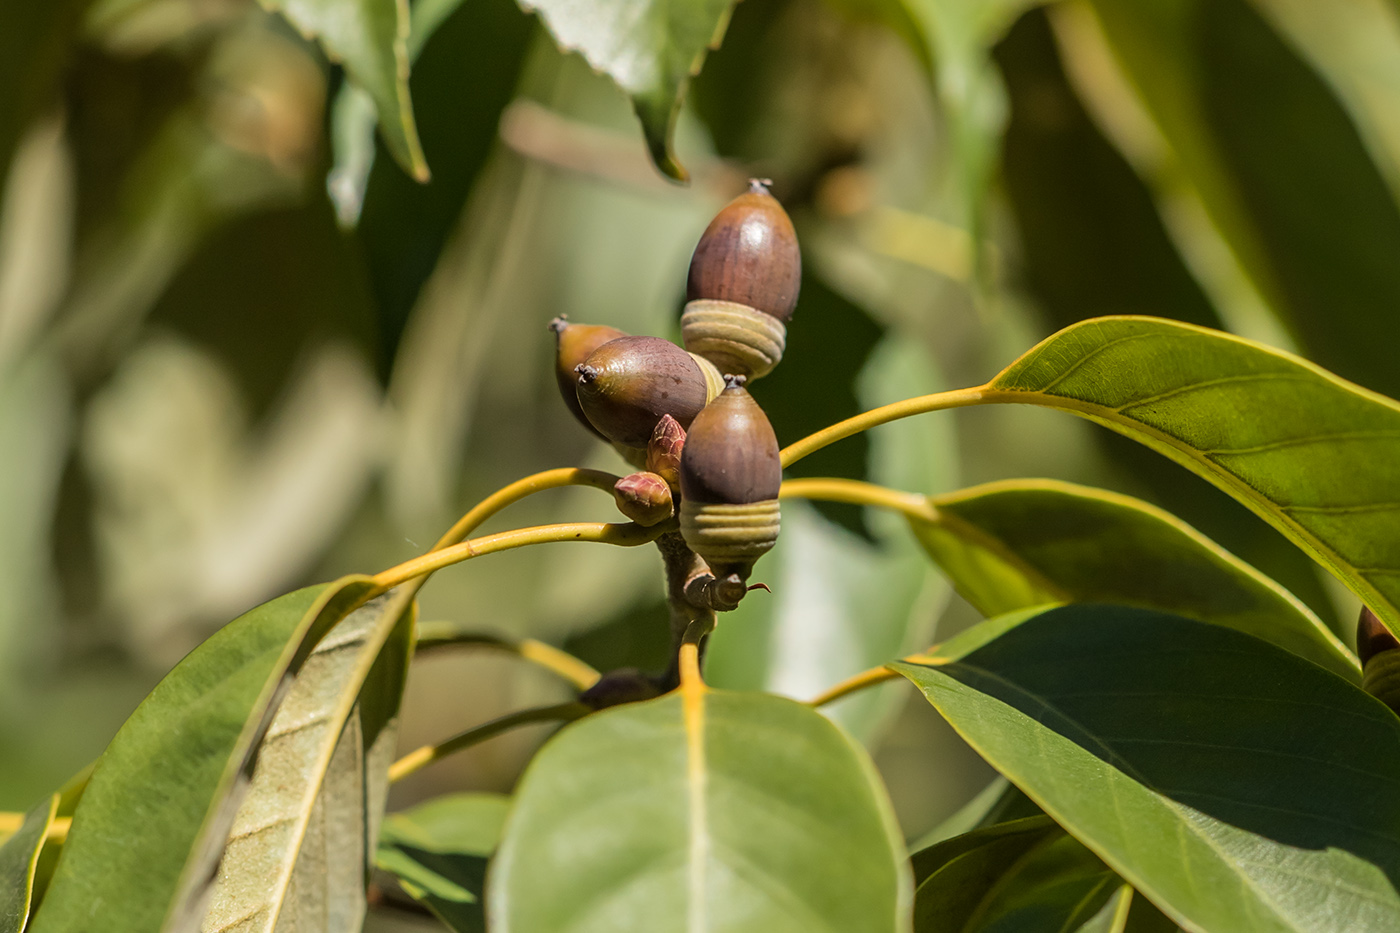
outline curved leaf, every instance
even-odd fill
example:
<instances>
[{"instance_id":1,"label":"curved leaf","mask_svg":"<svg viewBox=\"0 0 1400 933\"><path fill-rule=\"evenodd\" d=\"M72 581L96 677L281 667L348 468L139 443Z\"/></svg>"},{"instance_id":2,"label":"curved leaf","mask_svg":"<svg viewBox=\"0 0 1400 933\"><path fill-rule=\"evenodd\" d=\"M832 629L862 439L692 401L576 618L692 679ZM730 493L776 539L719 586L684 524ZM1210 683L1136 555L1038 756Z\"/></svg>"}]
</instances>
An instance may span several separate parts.
<instances>
[{"instance_id":1,"label":"curved leaf","mask_svg":"<svg viewBox=\"0 0 1400 933\"><path fill-rule=\"evenodd\" d=\"M687 180L688 174L673 154L672 135L687 82L701 69L707 50L719 47L736 0L519 0L525 9L537 11L561 48L581 53L594 69L608 74L630 97L639 118L653 161L663 173L679 181Z\"/></svg>"},{"instance_id":2,"label":"curved leaf","mask_svg":"<svg viewBox=\"0 0 1400 933\"><path fill-rule=\"evenodd\" d=\"M352 576L282 596L235 619L180 662L133 714L100 758L75 813L63 854L44 900L33 919L31 933L87 933L93 926L92 910L102 910L101 928L116 933L186 928L202 913L194 901L212 878L247 783L253 755L276 710L277 702L321 638L374 588L369 577Z\"/></svg>"},{"instance_id":3,"label":"curved leaf","mask_svg":"<svg viewBox=\"0 0 1400 933\"><path fill-rule=\"evenodd\" d=\"M522 778L488 882L487 912L492 929L500 932L669 931L747 930L857 933L903 929L910 895L902 842L881 783L864 751L823 716L800 704L770 695L708 690L683 698L679 693L610 709L570 725L540 751Z\"/></svg>"},{"instance_id":4,"label":"curved leaf","mask_svg":"<svg viewBox=\"0 0 1400 933\"><path fill-rule=\"evenodd\" d=\"M380 833L375 865L394 874L403 890L423 904L456 933L481 933L486 929L481 900L488 859L497 846L511 800L501 794L465 793L442 796L409 810L387 816Z\"/></svg>"},{"instance_id":5,"label":"curved leaf","mask_svg":"<svg viewBox=\"0 0 1400 933\"><path fill-rule=\"evenodd\" d=\"M934 874L947 868L953 863L975 852L979 853L977 860L985 865L998 860L1008 863L1019 857L1049 836L1060 832L1059 828L1048 816L1038 815L979 828L945 839L912 854L911 863L916 885L921 885Z\"/></svg>"},{"instance_id":6,"label":"curved leaf","mask_svg":"<svg viewBox=\"0 0 1400 933\"><path fill-rule=\"evenodd\" d=\"M1293 595L1171 514L1128 496L1050 480L1014 480L983 485L931 500L938 517L936 522L910 521L916 535L965 598L987 617L1047 602L1103 602L1157 609L1231 627L1274 643L1359 683L1358 664L1333 633Z\"/></svg>"},{"instance_id":7,"label":"curved leaf","mask_svg":"<svg viewBox=\"0 0 1400 933\"><path fill-rule=\"evenodd\" d=\"M1400 405L1294 356L1216 331L1152 318L1112 317L1082 322L1047 338L989 383L982 398L988 402L1021 402L1066 410L1137 440L1208 479L1273 525L1355 591L1393 630L1400 630L1400 468Z\"/></svg>"},{"instance_id":8,"label":"curved leaf","mask_svg":"<svg viewBox=\"0 0 1400 933\"><path fill-rule=\"evenodd\" d=\"M372 855L366 842L375 839L388 788L387 772L394 752L395 725L414 633L410 596L384 595L354 612L317 645L288 691L259 747L250 786L233 823L203 917L194 917L203 933L251 933L318 928L357 929L364 920L366 875Z\"/></svg>"},{"instance_id":9,"label":"curved leaf","mask_svg":"<svg viewBox=\"0 0 1400 933\"><path fill-rule=\"evenodd\" d=\"M430 177L417 132L409 95L410 58L407 43L411 27L408 0L261 0L264 6L280 12L305 35L317 39L329 58L342 63L349 78L373 99L386 145L404 170L422 183Z\"/></svg>"},{"instance_id":10,"label":"curved leaf","mask_svg":"<svg viewBox=\"0 0 1400 933\"><path fill-rule=\"evenodd\" d=\"M29 915L38 861L58 806L59 794L54 794L28 812L19 828L0 845L0 933L22 933Z\"/></svg>"},{"instance_id":11,"label":"curved leaf","mask_svg":"<svg viewBox=\"0 0 1400 933\"><path fill-rule=\"evenodd\" d=\"M1225 627L1124 607L1073 606L1022 616L1019 624L990 620L1000 637L972 640L928 663L892 665L917 685L963 737L1058 822L1177 921L1190 929L1271 931L1382 931L1400 927L1400 718L1347 682L1281 649Z\"/></svg>"}]
</instances>

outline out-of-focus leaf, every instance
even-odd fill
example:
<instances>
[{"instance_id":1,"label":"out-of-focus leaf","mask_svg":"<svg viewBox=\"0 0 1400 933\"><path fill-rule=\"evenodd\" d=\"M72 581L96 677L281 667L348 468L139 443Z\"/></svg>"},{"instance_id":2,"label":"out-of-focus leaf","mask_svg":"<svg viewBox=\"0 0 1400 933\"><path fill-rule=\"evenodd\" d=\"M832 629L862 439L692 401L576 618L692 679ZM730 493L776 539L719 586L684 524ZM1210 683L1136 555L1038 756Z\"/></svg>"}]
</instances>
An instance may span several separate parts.
<instances>
[{"instance_id":1,"label":"out-of-focus leaf","mask_svg":"<svg viewBox=\"0 0 1400 933\"><path fill-rule=\"evenodd\" d=\"M910 902L902 843L880 780L862 749L823 716L799 704L769 695L706 690L684 697L679 693L610 709L568 726L534 758L521 781L488 881L487 912L493 930L544 933L557 930L753 930L849 933L901 930Z\"/></svg>"},{"instance_id":2,"label":"out-of-focus leaf","mask_svg":"<svg viewBox=\"0 0 1400 933\"><path fill-rule=\"evenodd\" d=\"M1392 518L1400 504L1400 404L1351 384L1299 358L1237 338L1188 325L1153 319L1124 317L1090 320L1047 338L987 384L986 402L1021 402L1065 410L1126 435L1199 474L1253 510L1350 587L1393 628L1400 629L1400 540Z\"/></svg>"},{"instance_id":3,"label":"out-of-focus leaf","mask_svg":"<svg viewBox=\"0 0 1400 933\"><path fill-rule=\"evenodd\" d=\"M1348 114L1322 79L1246 0L1176 0L1147 4L1129 0L1092 0L1107 37L1210 214L1260 291L1299 339L1306 354L1332 370L1390 395L1400 394L1400 380L1389 348L1400 342L1400 323L1374 310L1400 303L1400 266L1387 258L1400 252L1400 209Z\"/></svg>"},{"instance_id":4,"label":"out-of-focus leaf","mask_svg":"<svg viewBox=\"0 0 1400 933\"><path fill-rule=\"evenodd\" d=\"M807 699L851 675L928 644L940 601L947 595L946 585L918 563L921 556L900 522L887 515L871 516L879 542L873 545L825 520L804 502L783 501L783 532L772 554L757 566L755 580L765 580L773 589L772 595L756 591L734 613L726 613L712 638L707 661L708 675L716 685L737 689L762 689ZM871 433L869 474L884 484L927 491L953 485L955 442L950 433L930 434L928 424L890 425ZM866 409L930 390L939 383L919 345L890 338L877 346L863 369L858 386L859 403ZM897 707L897 693L873 689L832 705L830 715L863 741L873 742ZM817 398L826 392L815 384L809 388Z\"/></svg>"},{"instance_id":5,"label":"out-of-focus leaf","mask_svg":"<svg viewBox=\"0 0 1400 933\"><path fill-rule=\"evenodd\" d=\"M1223 329L1219 315L1172 243L1148 188L1086 113L1065 75L1045 12L1033 11L1023 16L998 46L995 54L1010 95L1011 115L1003 143L1002 175L1015 217L1026 273L1040 310L1057 329L1092 316L1123 313L1150 314ZM1112 435L1098 435L1103 448L1138 483L1150 490L1153 499L1289 588L1330 622L1332 606L1310 561L1229 498L1201 483L1183 479L1178 471L1139 446Z\"/></svg>"},{"instance_id":6,"label":"out-of-focus leaf","mask_svg":"<svg viewBox=\"0 0 1400 933\"><path fill-rule=\"evenodd\" d=\"M961 855L933 873L918 886L913 923L916 933L983 933L1040 933L1048 930L1075 931L1092 921L1122 883L1119 878L1079 841L1066 835L1047 818L1039 818L1050 825L1050 831L1021 837L1011 836L992 840Z\"/></svg>"},{"instance_id":7,"label":"out-of-focus leaf","mask_svg":"<svg viewBox=\"0 0 1400 933\"><path fill-rule=\"evenodd\" d=\"M376 158L363 183L363 211L358 209L357 238L363 248L378 321L378 369L386 376L398 349L400 336L423 285L431 273L496 140L501 115L516 87L533 23L509 0L475 0L444 11L442 3L415 5L413 39L424 43L415 61L412 82L414 105L423 147L433 169L433 179L425 185L414 182L387 160ZM434 11L449 14L428 36ZM348 205L336 198L343 217Z\"/></svg>"},{"instance_id":8,"label":"out-of-focus leaf","mask_svg":"<svg viewBox=\"0 0 1400 933\"><path fill-rule=\"evenodd\" d=\"M1049 480L1014 480L980 486L932 499L939 520L911 522L916 535L962 593L986 617L1049 602L1102 602L1158 609L1230 627L1275 643L1359 684L1359 668L1350 653L1326 627L1291 594L1178 519L1139 500L1113 493Z\"/></svg>"},{"instance_id":9,"label":"out-of-focus leaf","mask_svg":"<svg viewBox=\"0 0 1400 933\"><path fill-rule=\"evenodd\" d=\"M409 6L405 0L263 0L265 7L279 11L305 35L316 38L330 58L343 64L348 77L366 91L374 101L381 130L389 150L405 171L421 182L429 180L429 170L417 133L409 91L410 60L407 45L410 28Z\"/></svg>"},{"instance_id":10,"label":"out-of-focus leaf","mask_svg":"<svg viewBox=\"0 0 1400 933\"><path fill-rule=\"evenodd\" d=\"M1127 607L1073 606L988 621L989 636L947 645L927 662L895 664L989 762L1021 788L1061 825L1180 923L1193 929L1271 931L1385 930L1400 924L1400 800L1391 788L1400 773L1400 720L1358 688L1289 652L1224 627Z\"/></svg>"},{"instance_id":11,"label":"out-of-focus leaf","mask_svg":"<svg viewBox=\"0 0 1400 933\"><path fill-rule=\"evenodd\" d=\"M368 577L347 577L333 583L306 588L263 605L228 624L179 664L137 709L100 758L76 811L61 861L31 925L32 933L89 932L94 905L106 905L102 927L111 931L187 930L197 926L201 914L196 899L211 881L246 787L253 756L277 709L287 678L299 671L323 635L374 588Z\"/></svg>"},{"instance_id":12,"label":"out-of-focus leaf","mask_svg":"<svg viewBox=\"0 0 1400 933\"><path fill-rule=\"evenodd\" d=\"M37 865L56 811L59 795L54 794L28 812L19 828L0 844L0 933L22 933L29 915Z\"/></svg>"},{"instance_id":13,"label":"out-of-focus leaf","mask_svg":"<svg viewBox=\"0 0 1400 933\"><path fill-rule=\"evenodd\" d=\"M665 175L682 182L689 176L674 154L672 139L682 97L689 79L700 71L707 50L718 46L727 27L734 0L697 0L680 4L665 0L592 0L583 4L567 0L530 0L521 6L537 11L561 48L580 52L592 67L609 75L631 97L654 162Z\"/></svg>"},{"instance_id":14,"label":"out-of-focus leaf","mask_svg":"<svg viewBox=\"0 0 1400 933\"><path fill-rule=\"evenodd\" d=\"M7 3L0 7L0 87L5 90L0 96L0 184L7 177L11 159L22 135L33 121L56 103L57 86L78 30L82 15L91 0L53 0L39 3Z\"/></svg>"},{"instance_id":15,"label":"out-of-focus leaf","mask_svg":"<svg viewBox=\"0 0 1400 933\"><path fill-rule=\"evenodd\" d=\"M203 917L189 916L206 933L236 929L243 933L271 933L276 929L357 929L364 919L367 869L373 856L366 843L376 838L388 788L387 772L394 753L395 728L413 637L412 609L401 597L386 595L354 612L321 641L302 667L261 741L250 785L235 817ZM177 916L173 929L194 929L193 921L186 927Z\"/></svg>"},{"instance_id":16,"label":"out-of-focus leaf","mask_svg":"<svg viewBox=\"0 0 1400 933\"><path fill-rule=\"evenodd\" d=\"M486 929L481 899L488 859L497 847L511 799L501 794L472 793L448 795L386 817L380 833L376 861L378 867L395 875L401 887L457 933L480 933Z\"/></svg>"}]
</instances>

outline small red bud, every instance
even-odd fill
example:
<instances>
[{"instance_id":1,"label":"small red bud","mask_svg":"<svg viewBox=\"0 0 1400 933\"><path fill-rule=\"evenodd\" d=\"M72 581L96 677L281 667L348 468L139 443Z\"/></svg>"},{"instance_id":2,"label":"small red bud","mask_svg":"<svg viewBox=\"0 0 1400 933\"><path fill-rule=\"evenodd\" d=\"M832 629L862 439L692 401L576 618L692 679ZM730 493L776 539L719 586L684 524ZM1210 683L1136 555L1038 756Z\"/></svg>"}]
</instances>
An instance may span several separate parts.
<instances>
[{"instance_id":1,"label":"small red bud","mask_svg":"<svg viewBox=\"0 0 1400 933\"><path fill-rule=\"evenodd\" d=\"M668 413L658 423L647 448L647 470L662 477L671 488L678 488L680 481L680 462L686 435L685 429Z\"/></svg>"},{"instance_id":2,"label":"small red bud","mask_svg":"<svg viewBox=\"0 0 1400 933\"><path fill-rule=\"evenodd\" d=\"M614 484L614 495L617 506L624 516L640 525L647 526L655 525L671 517L674 509L670 487L661 476L650 472L637 472L621 478Z\"/></svg>"}]
</instances>

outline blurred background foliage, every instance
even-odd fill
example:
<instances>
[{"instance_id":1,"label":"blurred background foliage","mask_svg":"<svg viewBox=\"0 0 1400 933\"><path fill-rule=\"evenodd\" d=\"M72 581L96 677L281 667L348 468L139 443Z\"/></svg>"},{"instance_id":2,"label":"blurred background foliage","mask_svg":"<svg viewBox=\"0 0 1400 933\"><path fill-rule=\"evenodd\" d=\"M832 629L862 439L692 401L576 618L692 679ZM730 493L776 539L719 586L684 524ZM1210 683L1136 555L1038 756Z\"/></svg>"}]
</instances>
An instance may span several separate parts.
<instances>
[{"instance_id":1,"label":"blurred background foliage","mask_svg":"<svg viewBox=\"0 0 1400 933\"><path fill-rule=\"evenodd\" d=\"M806 273L786 364L755 389L784 443L874 403L984 381L1041 336L1086 316L1148 313L1225 329L1300 353L1374 390L1400 395L1400 4L1387 0L755 0L644 5L685 22L692 42L724 37L686 90L683 69L647 83L608 62L559 51L550 28L575 47L581 27L544 4L544 23L509 0L415 0L408 42L375 58L314 17L320 5L236 0L56 0L0 5L0 561L9 586L0 608L0 809L21 809L92 759L139 700L181 655L243 609L306 582L385 567L418 553L474 500L522 474L560 465L622 466L569 418L550 379L552 316L675 337L689 252L711 215L753 175L769 178L800 229ZM755 596L716 633L711 675L719 683L809 696L840 677L968 625L977 614L928 569L899 523L852 508L791 506L781 546L758 568L775 593ZM930 493L1009 476L1049 476L1122 490L1167 507L1286 585L1335 626L1356 607L1282 538L1201 480L1121 438L1049 412L992 407L888 427L813 455L792 472L874 479ZM540 548L445 572L423 593L423 614L563 644L600 666L661 666L666 642L656 557L645 550ZM894 685L833 710L874 749L909 836L923 834L984 786L992 775L910 690ZM559 688L508 659L451 654L415 666L403 739L407 748L525 703L547 702ZM403 784L397 803L452 789L509 789L540 731L500 738ZM504 518L510 525L610 518L607 497L577 489L521 503ZM398 61L411 62L411 113L392 85ZM689 186L665 180L649 154L683 163ZM343 0L368 17L383 0Z\"/></svg>"}]
</instances>

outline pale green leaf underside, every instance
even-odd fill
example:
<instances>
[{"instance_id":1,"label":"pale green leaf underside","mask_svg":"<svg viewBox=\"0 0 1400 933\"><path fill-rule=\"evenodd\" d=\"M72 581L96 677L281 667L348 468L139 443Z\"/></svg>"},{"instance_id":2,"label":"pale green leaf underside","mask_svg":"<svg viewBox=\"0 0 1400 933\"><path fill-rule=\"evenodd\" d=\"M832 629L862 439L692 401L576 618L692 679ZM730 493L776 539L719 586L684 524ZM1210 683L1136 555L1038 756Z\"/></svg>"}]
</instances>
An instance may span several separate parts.
<instances>
[{"instance_id":1,"label":"pale green leaf underside","mask_svg":"<svg viewBox=\"0 0 1400 933\"><path fill-rule=\"evenodd\" d=\"M879 779L863 750L825 717L798 703L770 695L707 690L690 730L679 694L607 710L567 727L536 756L523 777L488 881L487 913L496 933L532 933L646 930L650 933L762 930L766 933L853 933L900 930L910 895L902 843Z\"/></svg>"},{"instance_id":2,"label":"pale green leaf underside","mask_svg":"<svg viewBox=\"0 0 1400 933\"><path fill-rule=\"evenodd\" d=\"M687 81L699 71L708 50L720 46L735 0L524 0L521 6L537 11L561 48L580 52L593 68L610 76L632 99L653 159L660 170L679 181L688 177L672 150L672 133Z\"/></svg>"},{"instance_id":3,"label":"pale green leaf underside","mask_svg":"<svg viewBox=\"0 0 1400 933\"><path fill-rule=\"evenodd\" d=\"M341 63L350 79L369 94L375 104L383 137L391 153L403 168L418 181L428 181L428 169L418 136L409 95L408 81L410 65L407 44L410 28L408 0L260 0L265 7L280 12L305 35L318 40L330 58Z\"/></svg>"},{"instance_id":4,"label":"pale green leaf underside","mask_svg":"<svg viewBox=\"0 0 1400 933\"><path fill-rule=\"evenodd\" d=\"M1141 442L1205 477L1259 514L1345 582L1395 630L1400 625L1400 404L1349 383L1297 357L1208 329L1151 318L1111 317L1082 322L1047 338L987 385L987 402L1018 402L1062 409L1092 420Z\"/></svg>"},{"instance_id":5,"label":"pale green leaf underside","mask_svg":"<svg viewBox=\"0 0 1400 933\"><path fill-rule=\"evenodd\" d=\"M0 933L22 933L29 915L36 867L58 804L58 795L56 794L37 805L27 813L19 829L0 844Z\"/></svg>"},{"instance_id":6,"label":"pale green leaf underside","mask_svg":"<svg viewBox=\"0 0 1400 933\"><path fill-rule=\"evenodd\" d=\"M1230 627L1275 643L1358 683L1360 671L1352 655L1311 611L1283 588L1173 516L1142 501L1111 492L1049 480L1014 480L978 486L931 500L939 520L933 522L911 521L916 535L962 593L983 615L992 616L1048 602L1104 602L1158 609Z\"/></svg>"},{"instance_id":7,"label":"pale green leaf underside","mask_svg":"<svg viewBox=\"0 0 1400 933\"><path fill-rule=\"evenodd\" d=\"M128 719L99 760L76 811L63 854L41 906L33 918L31 933L89 933L99 912L104 933L195 929L203 912L198 897L212 877L233 821L253 749L271 720L280 685L297 672L325 633L374 586L367 577L348 577L334 583L302 589L262 605L228 624L178 664Z\"/></svg>"},{"instance_id":8,"label":"pale green leaf underside","mask_svg":"<svg viewBox=\"0 0 1400 933\"><path fill-rule=\"evenodd\" d=\"M294 681L260 745L250 787L239 808L222 857L207 911L198 927L204 933L265 933L311 929L358 929L364 918L368 838L382 811L395 730L382 727L374 737L366 735L356 704L374 665L391 637L399 640L399 654L406 658L410 627L402 597L384 595L352 613L318 644ZM394 683L384 694L389 703L389 724L395 719L404 671L386 672Z\"/></svg>"},{"instance_id":9,"label":"pale green leaf underside","mask_svg":"<svg viewBox=\"0 0 1400 933\"><path fill-rule=\"evenodd\" d=\"M1136 609L1072 605L1033 615L956 659L936 666L896 664L980 753L1063 826L1185 927L1208 930L1293 931L1378 931L1400 929L1400 719L1349 683L1272 645L1220 626Z\"/></svg>"}]
</instances>

